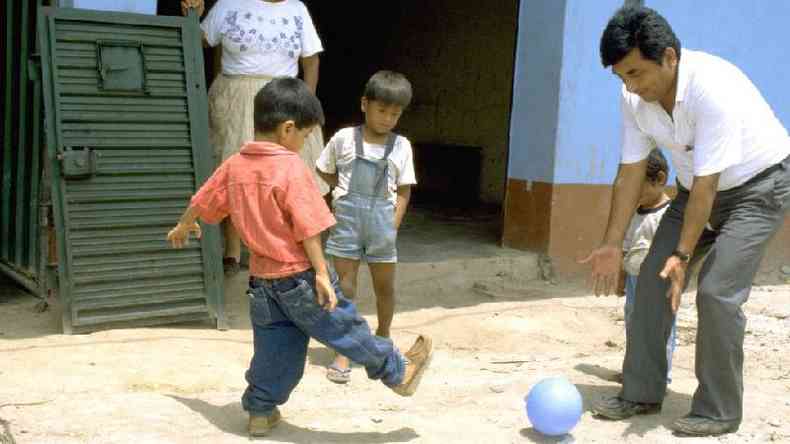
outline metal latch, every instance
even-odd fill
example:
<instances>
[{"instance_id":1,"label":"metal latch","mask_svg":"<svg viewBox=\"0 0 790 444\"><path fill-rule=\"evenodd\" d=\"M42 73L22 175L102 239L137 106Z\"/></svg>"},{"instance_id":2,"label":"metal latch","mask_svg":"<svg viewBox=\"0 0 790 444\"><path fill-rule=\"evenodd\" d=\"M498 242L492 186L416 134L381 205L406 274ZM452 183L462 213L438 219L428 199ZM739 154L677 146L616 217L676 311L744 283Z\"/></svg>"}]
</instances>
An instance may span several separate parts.
<instances>
[{"instance_id":1,"label":"metal latch","mask_svg":"<svg viewBox=\"0 0 790 444\"><path fill-rule=\"evenodd\" d=\"M74 149L71 147L66 147L68 148L59 154L58 158L61 162L61 173L64 178L69 179L86 179L91 177L96 174L97 168L97 161L98 153L86 147L81 149Z\"/></svg>"}]
</instances>

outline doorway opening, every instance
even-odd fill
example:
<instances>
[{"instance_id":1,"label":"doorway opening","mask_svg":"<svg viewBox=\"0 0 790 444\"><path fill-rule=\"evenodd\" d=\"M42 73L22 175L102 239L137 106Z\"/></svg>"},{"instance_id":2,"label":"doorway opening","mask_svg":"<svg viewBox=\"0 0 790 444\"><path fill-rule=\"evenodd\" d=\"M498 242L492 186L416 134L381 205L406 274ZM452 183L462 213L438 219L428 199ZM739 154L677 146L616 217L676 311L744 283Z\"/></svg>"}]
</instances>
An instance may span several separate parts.
<instances>
[{"instance_id":1,"label":"doorway opening","mask_svg":"<svg viewBox=\"0 0 790 444\"><path fill-rule=\"evenodd\" d=\"M322 54L318 92L326 113L325 140L341 128L362 123L359 101L365 82L376 70L387 69L404 73L412 82L415 95L411 106L404 114L396 131L408 137L413 144L418 184L413 190L411 205L404 224L405 231L429 232L442 237L441 224L466 225L461 232L494 245L500 242L503 222L501 210L504 199L507 170L510 118L519 0L503 0L484 4L473 0L380 2L350 1L339 7L337 3L318 0L303 0L310 12L325 48ZM220 70L218 50L206 50L206 72L209 83ZM160 2L160 14L179 14L177 3ZM206 0L207 11L216 2Z\"/></svg>"}]
</instances>

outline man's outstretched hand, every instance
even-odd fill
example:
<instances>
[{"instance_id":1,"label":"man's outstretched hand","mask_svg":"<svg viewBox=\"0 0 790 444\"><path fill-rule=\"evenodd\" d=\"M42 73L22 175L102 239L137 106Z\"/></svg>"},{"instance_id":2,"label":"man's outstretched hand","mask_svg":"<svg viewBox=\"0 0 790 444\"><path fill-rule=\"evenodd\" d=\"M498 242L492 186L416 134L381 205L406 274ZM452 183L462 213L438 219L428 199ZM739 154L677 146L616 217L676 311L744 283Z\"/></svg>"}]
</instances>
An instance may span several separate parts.
<instances>
[{"instance_id":1,"label":"man's outstretched hand","mask_svg":"<svg viewBox=\"0 0 790 444\"><path fill-rule=\"evenodd\" d=\"M590 278L593 289L596 296L616 294L618 283L619 275L622 268L623 257L621 248L609 245L604 245L591 252L591 254L578 262L582 264L591 264L592 270Z\"/></svg>"}]
</instances>

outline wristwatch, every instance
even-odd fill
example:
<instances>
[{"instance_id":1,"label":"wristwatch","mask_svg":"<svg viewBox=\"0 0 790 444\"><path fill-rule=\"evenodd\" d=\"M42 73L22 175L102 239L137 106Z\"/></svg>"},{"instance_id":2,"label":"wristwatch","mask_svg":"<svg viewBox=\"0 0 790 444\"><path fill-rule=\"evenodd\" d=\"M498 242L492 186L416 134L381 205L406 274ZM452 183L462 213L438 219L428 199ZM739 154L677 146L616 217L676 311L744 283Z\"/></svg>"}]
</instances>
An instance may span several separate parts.
<instances>
[{"instance_id":1,"label":"wristwatch","mask_svg":"<svg viewBox=\"0 0 790 444\"><path fill-rule=\"evenodd\" d=\"M685 263L689 263L691 258L691 254L689 253L685 253L679 250L674 250L671 255L676 257Z\"/></svg>"}]
</instances>

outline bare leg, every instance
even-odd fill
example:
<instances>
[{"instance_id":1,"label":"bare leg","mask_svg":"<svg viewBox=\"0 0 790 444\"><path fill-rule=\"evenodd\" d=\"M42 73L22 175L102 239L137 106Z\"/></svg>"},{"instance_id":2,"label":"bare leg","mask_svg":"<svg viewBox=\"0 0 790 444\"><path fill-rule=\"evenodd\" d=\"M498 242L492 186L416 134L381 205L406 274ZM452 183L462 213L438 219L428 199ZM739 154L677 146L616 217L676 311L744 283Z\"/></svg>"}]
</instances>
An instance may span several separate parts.
<instances>
[{"instance_id":1,"label":"bare leg","mask_svg":"<svg viewBox=\"0 0 790 444\"><path fill-rule=\"evenodd\" d=\"M356 295L357 281L358 271L360 263L358 260L349 259L337 257L333 257L333 263L339 279L342 292L347 298L353 300ZM333 366L339 369L348 369L350 366L350 360L344 356L337 354L333 363Z\"/></svg>"},{"instance_id":2,"label":"bare leg","mask_svg":"<svg viewBox=\"0 0 790 444\"><path fill-rule=\"evenodd\" d=\"M376 297L376 301L378 325L375 335L389 338L392 321L394 316L395 306L394 287L396 263L370 263L369 267Z\"/></svg>"}]
</instances>

